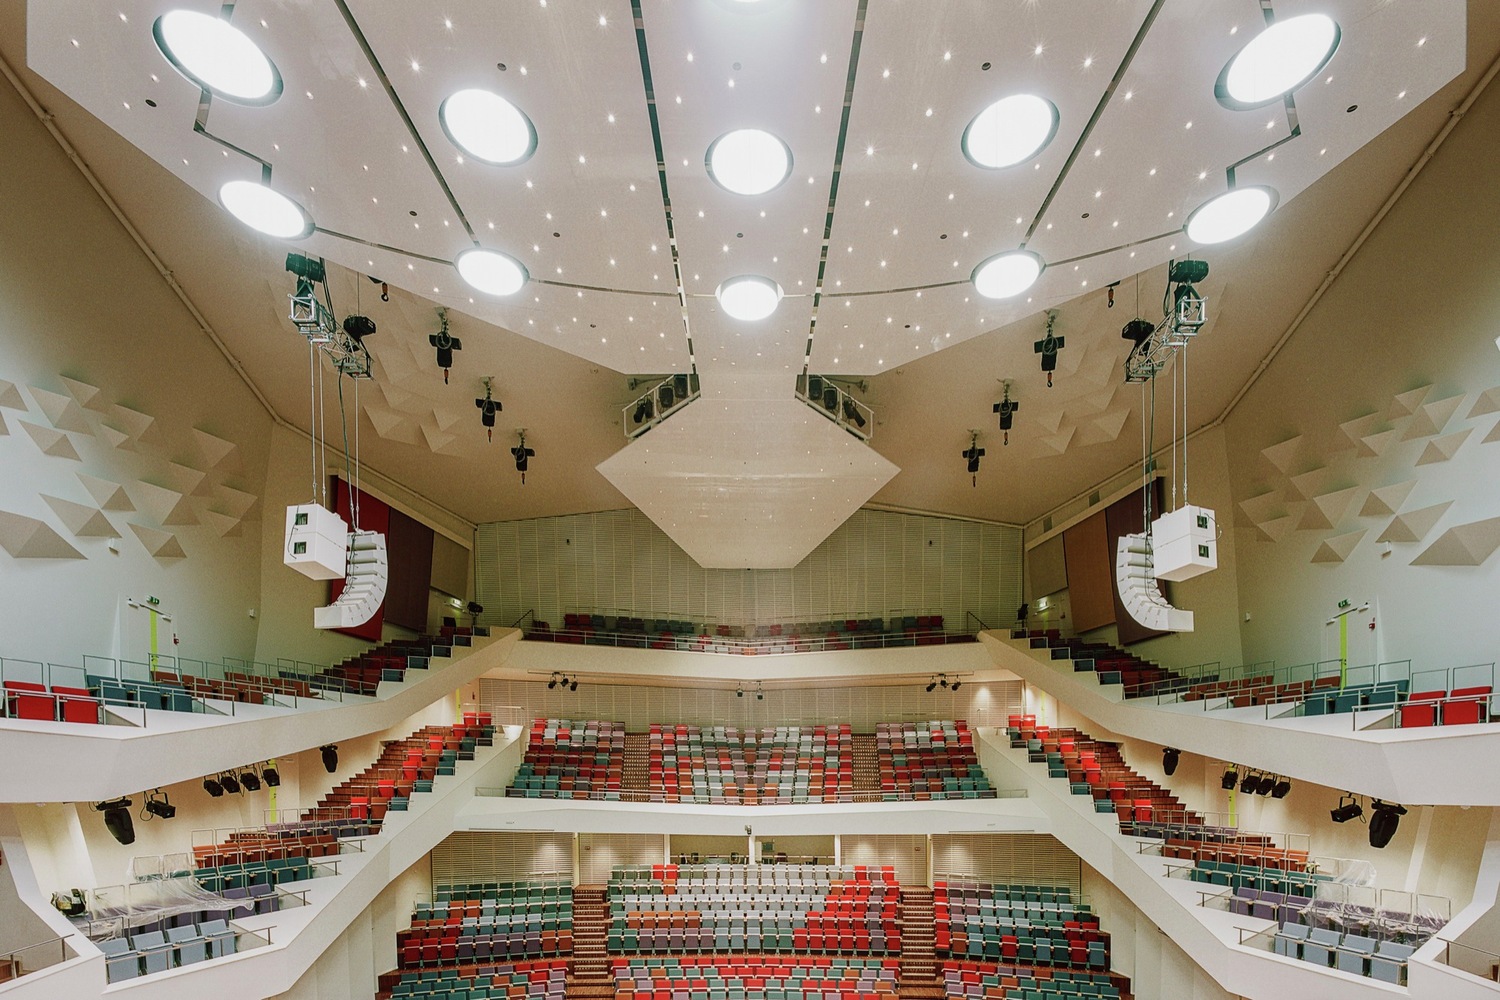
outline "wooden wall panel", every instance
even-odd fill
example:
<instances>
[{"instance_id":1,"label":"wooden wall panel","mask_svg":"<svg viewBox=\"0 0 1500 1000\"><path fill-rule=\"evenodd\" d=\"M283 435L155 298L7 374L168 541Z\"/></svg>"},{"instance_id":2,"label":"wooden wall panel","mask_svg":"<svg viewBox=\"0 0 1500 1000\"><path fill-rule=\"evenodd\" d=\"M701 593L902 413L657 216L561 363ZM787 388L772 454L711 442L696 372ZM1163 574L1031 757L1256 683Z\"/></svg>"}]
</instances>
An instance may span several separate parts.
<instances>
[{"instance_id":1,"label":"wooden wall panel","mask_svg":"<svg viewBox=\"0 0 1500 1000\"><path fill-rule=\"evenodd\" d=\"M1109 549L1105 511L1100 511L1087 519L1065 530L1063 536L1067 582L1076 631L1084 632L1116 622L1116 605L1113 558L1109 554Z\"/></svg>"},{"instance_id":2,"label":"wooden wall panel","mask_svg":"<svg viewBox=\"0 0 1500 1000\"><path fill-rule=\"evenodd\" d=\"M1029 590L1032 599L1049 595L1068 587L1063 535L1059 534L1031 549L1027 555L1027 563Z\"/></svg>"}]
</instances>

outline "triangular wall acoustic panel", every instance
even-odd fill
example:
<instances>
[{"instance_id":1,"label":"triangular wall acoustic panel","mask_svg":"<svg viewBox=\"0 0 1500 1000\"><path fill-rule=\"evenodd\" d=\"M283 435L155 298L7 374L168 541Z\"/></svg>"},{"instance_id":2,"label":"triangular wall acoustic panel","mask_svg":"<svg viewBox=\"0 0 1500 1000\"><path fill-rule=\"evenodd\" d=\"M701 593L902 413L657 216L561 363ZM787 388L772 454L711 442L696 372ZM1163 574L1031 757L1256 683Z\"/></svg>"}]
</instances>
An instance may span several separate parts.
<instances>
[{"instance_id":1,"label":"triangular wall acoustic panel","mask_svg":"<svg viewBox=\"0 0 1500 1000\"><path fill-rule=\"evenodd\" d=\"M43 494L42 498L74 535L81 537L121 537L101 510L61 498Z\"/></svg>"},{"instance_id":2,"label":"triangular wall acoustic panel","mask_svg":"<svg viewBox=\"0 0 1500 1000\"><path fill-rule=\"evenodd\" d=\"M200 429L194 428L193 434L198 447L207 460L207 467L211 469L217 466L236 450L237 446L234 442L223 439Z\"/></svg>"},{"instance_id":3,"label":"triangular wall acoustic panel","mask_svg":"<svg viewBox=\"0 0 1500 1000\"><path fill-rule=\"evenodd\" d=\"M212 530L222 537L233 537L239 535L241 522L239 518L209 510L205 510L201 513L204 520Z\"/></svg>"},{"instance_id":4,"label":"triangular wall acoustic panel","mask_svg":"<svg viewBox=\"0 0 1500 1000\"><path fill-rule=\"evenodd\" d=\"M17 410L25 412L28 408L16 384L12 382L0 379L0 407Z\"/></svg>"},{"instance_id":5,"label":"triangular wall acoustic panel","mask_svg":"<svg viewBox=\"0 0 1500 1000\"><path fill-rule=\"evenodd\" d=\"M1298 435L1275 445L1262 449L1261 454L1278 471L1284 474L1288 473L1293 461L1302 441L1302 436Z\"/></svg>"},{"instance_id":6,"label":"triangular wall acoustic panel","mask_svg":"<svg viewBox=\"0 0 1500 1000\"><path fill-rule=\"evenodd\" d=\"M1414 510L1396 516L1376 540L1382 542L1391 542L1412 543L1421 541L1441 518L1448 508L1452 505L1452 500L1442 503Z\"/></svg>"},{"instance_id":7,"label":"triangular wall acoustic panel","mask_svg":"<svg viewBox=\"0 0 1500 1000\"><path fill-rule=\"evenodd\" d=\"M1451 527L1412 561L1412 565L1469 566L1480 566L1500 547L1500 517L1496 517Z\"/></svg>"},{"instance_id":8,"label":"triangular wall acoustic panel","mask_svg":"<svg viewBox=\"0 0 1500 1000\"><path fill-rule=\"evenodd\" d=\"M7 511L0 511L0 545L15 559L44 558L87 558L43 521Z\"/></svg>"},{"instance_id":9,"label":"triangular wall acoustic panel","mask_svg":"<svg viewBox=\"0 0 1500 1000\"><path fill-rule=\"evenodd\" d=\"M59 376L59 380L63 383L66 391L80 406L93 409L102 409L103 399L99 388L91 384L65 376Z\"/></svg>"},{"instance_id":10,"label":"triangular wall acoustic panel","mask_svg":"<svg viewBox=\"0 0 1500 1000\"><path fill-rule=\"evenodd\" d=\"M1320 510L1326 519L1333 525L1337 525L1354 502L1361 489L1360 487L1351 487L1311 498L1313 505Z\"/></svg>"},{"instance_id":11,"label":"triangular wall acoustic panel","mask_svg":"<svg viewBox=\"0 0 1500 1000\"><path fill-rule=\"evenodd\" d=\"M1276 490L1259 495L1240 502L1239 507L1252 523L1258 524L1271 519L1273 514L1285 506L1281 490Z\"/></svg>"},{"instance_id":12,"label":"triangular wall acoustic panel","mask_svg":"<svg viewBox=\"0 0 1500 1000\"><path fill-rule=\"evenodd\" d=\"M198 492L198 487L205 482L206 473L186 465L175 462L168 462L168 476L174 487L187 494L194 494Z\"/></svg>"},{"instance_id":13,"label":"triangular wall acoustic panel","mask_svg":"<svg viewBox=\"0 0 1500 1000\"><path fill-rule=\"evenodd\" d=\"M1384 431L1368 435L1361 439L1357 452L1358 457L1378 457L1382 455L1391 442L1395 440L1398 432L1394 429Z\"/></svg>"},{"instance_id":14,"label":"triangular wall acoustic panel","mask_svg":"<svg viewBox=\"0 0 1500 1000\"><path fill-rule=\"evenodd\" d=\"M1275 542L1281 540L1291 531L1297 520L1296 516L1290 514L1263 522L1257 523L1256 528L1267 540Z\"/></svg>"},{"instance_id":15,"label":"triangular wall acoustic panel","mask_svg":"<svg viewBox=\"0 0 1500 1000\"><path fill-rule=\"evenodd\" d=\"M1443 430L1464 399L1462 394L1441 400L1423 403L1418 409L1413 419L1402 436L1402 440L1412 440L1437 434Z\"/></svg>"},{"instance_id":16,"label":"triangular wall acoustic panel","mask_svg":"<svg viewBox=\"0 0 1500 1000\"><path fill-rule=\"evenodd\" d=\"M3 413L0 413L0 436L8 436L10 432L7 424L3 417Z\"/></svg>"},{"instance_id":17,"label":"triangular wall acoustic panel","mask_svg":"<svg viewBox=\"0 0 1500 1000\"><path fill-rule=\"evenodd\" d=\"M1497 422L1495 426L1485 437L1481 443L1492 443L1500 441L1500 422Z\"/></svg>"},{"instance_id":18,"label":"triangular wall acoustic panel","mask_svg":"<svg viewBox=\"0 0 1500 1000\"><path fill-rule=\"evenodd\" d=\"M1296 494L1305 499L1309 499L1326 491L1326 487L1332 477L1332 472L1324 467L1318 467L1290 478L1292 487Z\"/></svg>"},{"instance_id":19,"label":"triangular wall acoustic panel","mask_svg":"<svg viewBox=\"0 0 1500 1000\"><path fill-rule=\"evenodd\" d=\"M1432 388L1430 384L1396 395L1393 399L1389 409L1390 419L1397 419L1414 414L1430 392Z\"/></svg>"},{"instance_id":20,"label":"triangular wall acoustic panel","mask_svg":"<svg viewBox=\"0 0 1500 1000\"><path fill-rule=\"evenodd\" d=\"M46 455L80 461L80 456L65 432L23 420L20 422L39 449Z\"/></svg>"},{"instance_id":21,"label":"triangular wall acoustic panel","mask_svg":"<svg viewBox=\"0 0 1500 1000\"><path fill-rule=\"evenodd\" d=\"M159 559L186 558L186 553L173 533L133 523L129 525L149 554Z\"/></svg>"},{"instance_id":22,"label":"triangular wall acoustic panel","mask_svg":"<svg viewBox=\"0 0 1500 1000\"><path fill-rule=\"evenodd\" d=\"M1107 412L1093 421L1093 425L1103 433L1107 441L1117 440L1123 431L1124 426L1130 415L1130 409L1121 409L1113 412Z\"/></svg>"},{"instance_id":23,"label":"triangular wall acoustic panel","mask_svg":"<svg viewBox=\"0 0 1500 1000\"><path fill-rule=\"evenodd\" d=\"M92 434L92 430L81 406L70 396L45 390L32 386L30 390L33 397L54 427L64 431Z\"/></svg>"},{"instance_id":24,"label":"triangular wall acoustic panel","mask_svg":"<svg viewBox=\"0 0 1500 1000\"><path fill-rule=\"evenodd\" d=\"M220 483L215 490L218 506L233 516L242 519L248 516L257 499L256 495Z\"/></svg>"},{"instance_id":25,"label":"triangular wall acoustic panel","mask_svg":"<svg viewBox=\"0 0 1500 1000\"><path fill-rule=\"evenodd\" d=\"M156 444L160 442L160 432L154 417L122 404L116 404L112 409L112 414L116 421L121 424L132 441L141 444Z\"/></svg>"},{"instance_id":26,"label":"triangular wall acoustic panel","mask_svg":"<svg viewBox=\"0 0 1500 1000\"><path fill-rule=\"evenodd\" d=\"M138 481L134 490L140 508L162 525L191 525L199 523L187 498L180 492L143 481Z\"/></svg>"},{"instance_id":27,"label":"triangular wall acoustic panel","mask_svg":"<svg viewBox=\"0 0 1500 1000\"><path fill-rule=\"evenodd\" d=\"M1069 427L1059 433L1040 438L1040 444L1058 454L1064 453L1070 445L1076 431L1076 427Z\"/></svg>"},{"instance_id":28,"label":"triangular wall acoustic panel","mask_svg":"<svg viewBox=\"0 0 1500 1000\"><path fill-rule=\"evenodd\" d=\"M1468 414L1469 419L1490 414L1500 412L1500 385L1481 392L1476 399Z\"/></svg>"},{"instance_id":29,"label":"triangular wall acoustic panel","mask_svg":"<svg viewBox=\"0 0 1500 1000\"><path fill-rule=\"evenodd\" d=\"M1332 450L1341 450L1345 447L1358 447L1365 436L1371 433L1374 427L1381 420L1381 415L1377 413L1370 413L1342 423L1339 426L1345 442L1337 442Z\"/></svg>"},{"instance_id":30,"label":"triangular wall acoustic panel","mask_svg":"<svg viewBox=\"0 0 1500 1000\"><path fill-rule=\"evenodd\" d=\"M133 441L127 433L105 424L101 424L99 428L99 437L116 449L126 451L134 451L135 447Z\"/></svg>"},{"instance_id":31,"label":"triangular wall acoustic panel","mask_svg":"<svg viewBox=\"0 0 1500 1000\"><path fill-rule=\"evenodd\" d=\"M114 482L79 472L75 475L99 507L109 511L132 511L136 509L121 485Z\"/></svg>"},{"instance_id":32,"label":"triangular wall acoustic panel","mask_svg":"<svg viewBox=\"0 0 1500 1000\"><path fill-rule=\"evenodd\" d=\"M1434 464L1450 460L1472 432L1472 427L1436 438L1428 442L1416 464L1421 465Z\"/></svg>"},{"instance_id":33,"label":"triangular wall acoustic panel","mask_svg":"<svg viewBox=\"0 0 1500 1000\"><path fill-rule=\"evenodd\" d=\"M1358 529L1326 539L1321 543L1311 559L1313 563L1343 563L1366 533L1368 529Z\"/></svg>"},{"instance_id":34,"label":"triangular wall acoustic panel","mask_svg":"<svg viewBox=\"0 0 1500 1000\"><path fill-rule=\"evenodd\" d=\"M1066 413L1062 407L1039 415L1033 421L1036 425L1044 429L1049 435L1059 433L1062 428Z\"/></svg>"},{"instance_id":35,"label":"triangular wall acoustic panel","mask_svg":"<svg viewBox=\"0 0 1500 1000\"><path fill-rule=\"evenodd\" d=\"M1379 517L1395 515L1399 511L1416 484L1416 480L1409 480L1404 482L1374 489L1370 493L1359 513L1360 517Z\"/></svg>"}]
</instances>

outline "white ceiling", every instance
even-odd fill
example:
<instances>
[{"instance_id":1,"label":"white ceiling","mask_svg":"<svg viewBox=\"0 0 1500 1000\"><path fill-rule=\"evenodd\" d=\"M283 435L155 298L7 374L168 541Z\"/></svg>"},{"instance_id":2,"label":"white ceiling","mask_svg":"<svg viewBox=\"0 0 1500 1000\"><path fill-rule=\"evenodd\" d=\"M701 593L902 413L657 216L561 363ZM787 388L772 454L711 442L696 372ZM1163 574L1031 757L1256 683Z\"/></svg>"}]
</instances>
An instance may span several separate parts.
<instances>
[{"instance_id":1,"label":"white ceiling","mask_svg":"<svg viewBox=\"0 0 1500 1000\"><path fill-rule=\"evenodd\" d=\"M875 495L876 502L1011 521L1027 520L1117 470L1139 453L1138 389L1121 385L1119 327L1134 314L1134 282L1126 280L1111 311L1098 289L1142 271L1142 313L1157 317L1165 259L1191 249L1176 228L1193 207L1225 188L1225 168L1288 133L1285 110L1227 111L1211 95L1217 72L1261 21L1258 2L1164 5L1066 177L1063 167L1152 6L1140 0L1080 4L1043 0L870 1L861 23L857 0L789 0L748 15L715 0L645 0L637 26L626 3L453 0L442 7L351 0L348 8L480 243L517 255L535 279L513 302L471 297L447 261L471 241L337 5L240 0L232 18L262 44L287 78L286 94L267 109L213 103L208 129L272 162L274 186L298 196L324 229L301 248L399 285L390 304L375 303L368 284L336 271L337 306L352 311L354 288L382 331L371 342L380 388L365 392L369 463L476 521L615 506L626 500L593 470L624 446L617 409L634 395L619 374L686 371L689 332L706 391L730 375L782 375L787 399L806 350L852 48L860 40L811 369L869 380L877 458L903 470ZM1327 73L1295 96L1302 136L1238 169L1240 182L1276 186L1283 207L1250 238L1211 253L1214 323L1194 347L1195 409L1206 420L1228 401L1483 66L1465 65L1465 7L1461 0L1285 2L1277 16L1324 9L1340 20L1344 40ZM279 413L305 425L305 390L279 377L306 350L285 323L284 247L245 232L207 200L225 179L259 177L259 165L191 132L200 94L156 52L149 25L170 4L46 0L27 8L26 80L184 284ZM461 86L491 87L527 111L540 133L536 156L517 168L462 163L436 121L438 103ZM1024 88L1058 104L1060 131L1036 160L1005 171L983 171L964 160L957 141L967 121L991 100ZM788 183L749 199L719 190L702 166L707 145L727 128L764 127L787 140L796 161ZM1023 302L993 303L976 297L966 279L980 259L1021 244L1035 221L1029 247L1054 264ZM496 438L524 425L538 456L524 493L486 445L471 402L480 374L495 374L505 407ZM719 316L712 289L739 272L773 276L789 294L770 322L745 326ZM649 59L687 307L679 308L637 32ZM426 348L434 303L450 306L466 346L446 387ZM1061 307L1057 332L1069 338L1050 391L1031 351L1047 307ZM990 411L1005 377L1023 404L1009 448L1000 447ZM1488 59L1496 49L1495 13L1476 2L1468 48ZM961 466L970 427L990 450L976 487ZM0 53L19 66L19 31L4 30ZM0 0L5 29L21 23L21 0Z\"/></svg>"}]
</instances>

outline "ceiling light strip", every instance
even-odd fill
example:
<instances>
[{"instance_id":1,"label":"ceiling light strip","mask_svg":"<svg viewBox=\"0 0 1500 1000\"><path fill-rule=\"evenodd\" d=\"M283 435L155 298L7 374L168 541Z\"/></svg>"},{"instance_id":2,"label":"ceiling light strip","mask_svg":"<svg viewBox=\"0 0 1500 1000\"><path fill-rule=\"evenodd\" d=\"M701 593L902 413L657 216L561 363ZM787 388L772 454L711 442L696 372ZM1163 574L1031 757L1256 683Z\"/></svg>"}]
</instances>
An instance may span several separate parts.
<instances>
[{"instance_id":1,"label":"ceiling light strip","mask_svg":"<svg viewBox=\"0 0 1500 1000\"><path fill-rule=\"evenodd\" d=\"M1032 221L1020 246L1025 247L1038 230L1048 209L1056 197L1072 167L1084 148L1093 130L1101 118L1108 104L1121 83L1166 0L1155 0L1112 77L1092 115L1085 126Z\"/></svg>"},{"instance_id":2,"label":"ceiling light strip","mask_svg":"<svg viewBox=\"0 0 1500 1000\"><path fill-rule=\"evenodd\" d=\"M828 293L827 297L832 300L899 294L909 292L918 292L960 286L966 286L970 284L970 279L955 280L928 284L874 290ZM787 297L796 297L789 294Z\"/></svg>"},{"instance_id":3,"label":"ceiling light strip","mask_svg":"<svg viewBox=\"0 0 1500 1000\"><path fill-rule=\"evenodd\" d=\"M686 302L685 286L667 178L663 144L640 0L632 0L631 5L647 109L650 124L665 222L677 297L681 315L688 354L689 373L697 373L691 329Z\"/></svg>"},{"instance_id":4,"label":"ceiling light strip","mask_svg":"<svg viewBox=\"0 0 1500 1000\"><path fill-rule=\"evenodd\" d=\"M1184 232L1180 227L1163 233L1113 246L1108 248L1092 251L1054 262L1048 264L1053 267L1079 262L1166 238L1178 236Z\"/></svg>"},{"instance_id":5,"label":"ceiling light strip","mask_svg":"<svg viewBox=\"0 0 1500 1000\"><path fill-rule=\"evenodd\" d=\"M413 142L419 150L458 220L476 247L480 245L477 235L400 98L345 0L334 0L351 34L358 44L391 103L403 122Z\"/></svg>"},{"instance_id":6,"label":"ceiling light strip","mask_svg":"<svg viewBox=\"0 0 1500 1000\"><path fill-rule=\"evenodd\" d=\"M262 171L262 183L269 185L272 173L272 166L266 159L208 131L206 127L207 119L212 101L212 92L203 88L193 126L194 132L261 165Z\"/></svg>"},{"instance_id":7,"label":"ceiling light strip","mask_svg":"<svg viewBox=\"0 0 1500 1000\"><path fill-rule=\"evenodd\" d=\"M802 374L807 375L811 369L811 357L823 292L835 210L848 134L848 129L868 4L868 0L859 0L853 30L846 76L846 84L836 145L816 280L812 294L813 303L805 350Z\"/></svg>"},{"instance_id":8,"label":"ceiling light strip","mask_svg":"<svg viewBox=\"0 0 1500 1000\"><path fill-rule=\"evenodd\" d=\"M452 260L439 258L374 241L368 240L315 225L313 232L392 253L408 258L442 265L446 267L452 267Z\"/></svg>"},{"instance_id":9,"label":"ceiling light strip","mask_svg":"<svg viewBox=\"0 0 1500 1000\"><path fill-rule=\"evenodd\" d=\"M533 278L532 283L540 285L577 290L657 298L666 298L675 297L674 293L649 290L627 289ZM712 295L707 295L703 297L712 297Z\"/></svg>"}]
</instances>

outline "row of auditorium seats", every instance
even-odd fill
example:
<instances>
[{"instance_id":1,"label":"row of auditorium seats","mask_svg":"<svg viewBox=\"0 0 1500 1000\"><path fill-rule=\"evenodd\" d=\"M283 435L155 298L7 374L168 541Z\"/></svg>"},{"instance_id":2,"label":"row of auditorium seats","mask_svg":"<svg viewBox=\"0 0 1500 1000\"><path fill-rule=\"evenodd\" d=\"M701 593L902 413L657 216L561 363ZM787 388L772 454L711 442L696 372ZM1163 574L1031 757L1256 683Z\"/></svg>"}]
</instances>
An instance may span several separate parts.
<instances>
[{"instance_id":1,"label":"row of auditorium seats","mask_svg":"<svg viewBox=\"0 0 1500 1000\"><path fill-rule=\"evenodd\" d=\"M381 681L401 682L407 669L428 669L432 658L451 658L453 646L471 646L473 637L469 630L454 629L451 634L392 640L362 654L332 666L308 679L313 688L370 696L376 695Z\"/></svg>"},{"instance_id":2,"label":"row of auditorium seats","mask_svg":"<svg viewBox=\"0 0 1500 1000\"><path fill-rule=\"evenodd\" d=\"M1030 649L1047 649L1052 660L1071 660L1074 672L1096 672L1100 684L1120 684L1125 698L1143 697L1177 689L1187 682L1170 670L1110 644L1062 636L1059 629L1016 629L1011 632L1012 639L1026 639Z\"/></svg>"},{"instance_id":3,"label":"row of auditorium seats","mask_svg":"<svg viewBox=\"0 0 1500 1000\"><path fill-rule=\"evenodd\" d=\"M236 935L223 920L212 920L201 923L169 928L165 931L155 930L96 942L105 956L107 982L114 983L236 953Z\"/></svg>"},{"instance_id":4,"label":"row of auditorium seats","mask_svg":"<svg viewBox=\"0 0 1500 1000\"><path fill-rule=\"evenodd\" d=\"M1099 920L1086 904L1074 902L1069 888L1023 884L936 881L933 886L936 927L935 948L939 955L1006 960L1030 965L1067 966L1104 970L1109 967L1108 936L1100 930Z\"/></svg>"},{"instance_id":5,"label":"row of auditorium seats","mask_svg":"<svg viewBox=\"0 0 1500 1000\"><path fill-rule=\"evenodd\" d=\"M443 899L416 904L409 928L397 933L398 969L407 970L481 962L517 960L568 954L572 951L572 891L568 881L541 880L483 884L448 885L435 888Z\"/></svg>"},{"instance_id":6,"label":"row of auditorium seats","mask_svg":"<svg viewBox=\"0 0 1500 1000\"><path fill-rule=\"evenodd\" d=\"M4 681L4 717L36 721L54 721L94 724L101 722L99 700L90 689L61 685L44 685L36 682Z\"/></svg>"},{"instance_id":7,"label":"row of auditorium seats","mask_svg":"<svg viewBox=\"0 0 1500 1000\"><path fill-rule=\"evenodd\" d=\"M889 866L777 865L665 865L648 868L616 867L606 890L610 914L609 947L610 952L778 951L879 954L900 952L901 934L898 917L900 886Z\"/></svg>"},{"instance_id":8,"label":"row of auditorium seats","mask_svg":"<svg viewBox=\"0 0 1500 1000\"><path fill-rule=\"evenodd\" d=\"M1278 927L1273 940L1273 947L1276 954L1359 975L1367 976L1397 985L1404 985L1406 981L1407 962L1416 949L1413 944L1391 940L1380 940L1353 933L1295 923L1288 923Z\"/></svg>"},{"instance_id":9,"label":"row of auditorium seats","mask_svg":"<svg viewBox=\"0 0 1500 1000\"><path fill-rule=\"evenodd\" d=\"M539 960L501 963L472 963L456 967L398 971L379 976L376 1000L564 1000L568 967L566 960Z\"/></svg>"},{"instance_id":10,"label":"row of auditorium seats","mask_svg":"<svg viewBox=\"0 0 1500 1000\"><path fill-rule=\"evenodd\" d=\"M979 764L974 748L973 735L964 720L936 720L923 722L879 723L876 730L879 775L883 799L987 798L996 794Z\"/></svg>"},{"instance_id":11,"label":"row of auditorium seats","mask_svg":"<svg viewBox=\"0 0 1500 1000\"><path fill-rule=\"evenodd\" d=\"M1331 881L1332 876L1322 872L1271 867L1235 862L1197 861L1187 873L1191 880L1238 889L1246 887L1284 895L1313 896L1319 883Z\"/></svg>"},{"instance_id":12,"label":"row of auditorium seats","mask_svg":"<svg viewBox=\"0 0 1500 1000\"><path fill-rule=\"evenodd\" d=\"M522 762L506 794L533 797L595 799L618 799L623 786L625 729L623 723L579 720L537 719L532 722Z\"/></svg>"},{"instance_id":13,"label":"row of auditorium seats","mask_svg":"<svg viewBox=\"0 0 1500 1000\"><path fill-rule=\"evenodd\" d=\"M850 726L788 726L745 730L722 726L707 727L651 724L649 732L648 787L653 801L686 801L745 805L832 800L853 790L852 736Z\"/></svg>"},{"instance_id":14,"label":"row of auditorium seats","mask_svg":"<svg viewBox=\"0 0 1500 1000\"><path fill-rule=\"evenodd\" d=\"M566 613L561 627L554 630L547 621L533 621L525 630L526 639L579 644L600 644L627 647L746 653L786 653L818 649L876 648L894 645L927 645L975 640L973 634L944 632L943 615L924 615L895 618L852 619L758 625L697 624L671 619L645 619L631 616L609 617L596 614Z\"/></svg>"},{"instance_id":15,"label":"row of auditorium seats","mask_svg":"<svg viewBox=\"0 0 1500 1000\"><path fill-rule=\"evenodd\" d=\"M945 1000L1076 1000L1120 1000L1128 983L1122 977L1104 973L1030 966L1016 963L996 964L952 961L941 965Z\"/></svg>"},{"instance_id":16,"label":"row of auditorium seats","mask_svg":"<svg viewBox=\"0 0 1500 1000\"><path fill-rule=\"evenodd\" d=\"M783 959L761 956L682 956L616 959L611 963L615 1000L769 1000L891 1000L897 994L900 967L897 961L818 956Z\"/></svg>"}]
</instances>

